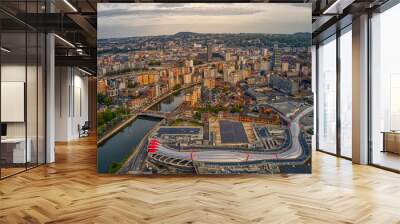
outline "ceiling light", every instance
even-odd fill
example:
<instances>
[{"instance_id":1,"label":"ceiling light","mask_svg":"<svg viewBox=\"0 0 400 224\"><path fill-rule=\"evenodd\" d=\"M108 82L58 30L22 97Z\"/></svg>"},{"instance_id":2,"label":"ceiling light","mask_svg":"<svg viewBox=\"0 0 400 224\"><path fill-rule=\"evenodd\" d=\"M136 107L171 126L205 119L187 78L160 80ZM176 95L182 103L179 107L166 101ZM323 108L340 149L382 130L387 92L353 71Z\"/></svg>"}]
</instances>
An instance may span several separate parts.
<instances>
[{"instance_id":1,"label":"ceiling light","mask_svg":"<svg viewBox=\"0 0 400 224\"><path fill-rule=\"evenodd\" d=\"M1 46L1 51L3 51L7 53L10 53L12 51L6 48L2 47Z\"/></svg>"},{"instance_id":2,"label":"ceiling light","mask_svg":"<svg viewBox=\"0 0 400 224\"><path fill-rule=\"evenodd\" d=\"M78 54L79 55L83 55L83 49L79 48L77 48L76 51Z\"/></svg>"},{"instance_id":3,"label":"ceiling light","mask_svg":"<svg viewBox=\"0 0 400 224\"><path fill-rule=\"evenodd\" d=\"M322 14L326 15L327 14L342 14L344 9L353 3L356 0L337 0L327 8Z\"/></svg>"},{"instance_id":4,"label":"ceiling light","mask_svg":"<svg viewBox=\"0 0 400 224\"><path fill-rule=\"evenodd\" d=\"M68 5L74 12L78 12L78 11L68 0L64 0L64 3Z\"/></svg>"},{"instance_id":5,"label":"ceiling light","mask_svg":"<svg viewBox=\"0 0 400 224\"><path fill-rule=\"evenodd\" d=\"M93 75L87 71L82 69L78 67L78 71L79 70L84 73L88 75Z\"/></svg>"},{"instance_id":6,"label":"ceiling light","mask_svg":"<svg viewBox=\"0 0 400 224\"><path fill-rule=\"evenodd\" d=\"M75 48L75 45L74 45L70 42L60 36L56 34L54 34L55 36L56 37L68 45L73 48Z\"/></svg>"},{"instance_id":7,"label":"ceiling light","mask_svg":"<svg viewBox=\"0 0 400 224\"><path fill-rule=\"evenodd\" d=\"M337 5L340 1L341 0L336 0L336 1L325 10L324 10L323 14L327 14L333 9L336 7L337 7Z\"/></svg>"}]
</instances>

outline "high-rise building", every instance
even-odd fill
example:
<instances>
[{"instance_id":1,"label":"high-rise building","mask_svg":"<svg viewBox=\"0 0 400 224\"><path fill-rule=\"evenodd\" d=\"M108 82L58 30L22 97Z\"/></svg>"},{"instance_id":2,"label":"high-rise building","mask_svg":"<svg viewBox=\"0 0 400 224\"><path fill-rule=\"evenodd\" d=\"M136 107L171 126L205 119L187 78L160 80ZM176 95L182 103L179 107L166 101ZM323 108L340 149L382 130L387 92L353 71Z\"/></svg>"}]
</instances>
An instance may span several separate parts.
<instances>
[{"instance_id":1,"label":"high-rise building","mask_svg":"<svg viewBox=\"0 0 400 224\"><path fill-rule=\"evenodd\" d=\"M289 63L288 62L284 62L283 64L282 62L282 69L280 69L284 72L290 71L289 70Z\"/></svg>"},{"instance_id":2,"label":"high-rise building","mask_svg":"<svg viewBox=\"0 0 400 224\"><path fill-rule=\"evenodd\" d=\"M201 88L200 86L196 86L193 91L191 97L191 105L193 106L197 105L200 100L201 96Z\"/></svg>"},{"instance_id":3,"label":"high-rise building","mask_svg":"<svg viewBox=\"0 0 400 224\"><path fill-rule=\"evenodd\" d=\"M209 89L215 88L215 78L206 78L204 81L204 86Z\"/></svg>"},{"instance_id":4,"label":"high-rise building","mask_svg":"<svg viewBox=\"0 0 400 224\"><path fill-rule=\"evenodd\" d=\"M243 73L241 71L238 71L230 73L230 75L228 77L228 82L229 82L234 85L236 85L236 83L242 80L243 80L243 75L242 77Z\"/></svg>"},{"instance_id":5,"label":"high-rise building","mask_svg":"<svg viewBox=\"0 0 400 224\"><path fill-rule=\"evenodd\" d=\"M234 71L234 67L225 67L223 70L223 77L225 82L229 82L229 77L231 73L232 72Z\"/></svg>"},{"instance_id":6,"label":"high-rise building","mask_svg":"<svg viewBox=\"0 0 400 224\"><path fill-rule=\"evenodd\" d=\"M192 82L192 74L190 73L186 74L184 76L184 84L191 84Z\"/></svg>"},{"instance_id":7,"label":"high-rise building","mask_svg":"<svg viewBox=\"0 0 400 224\"><path fill-rule=\"evenodd\" d=\"M185 60L185 67L193 67L193 60Z\"/></svg>"},{"instance_id":8,"label":"high-rise building","mask_svg":"<svg viewBox=\"0 0 400 224\"><path fill-rule=\"evenodd\" d=\"M107 90L107 84L106 80L99 80L97 83L97 92L102 94L106 94Z\"/></svg>"},{"instance_id":9,"label":"high-rise building","mask_svg":"<svg viewBox=\"0 0 400 224\"><path fill-rule=\"evenodd\" d=\"M212 43L208 43L207 48L207 57L208 61L211 61L212 59L212 51L213 47Z\"/></svg>"},{"instance_id":10,"label":"high-rise building","mask_svg":"<svg viewBox=\"0 0 400 224\"><path fill-rule=\"evenodd\" d=\"M264 57L268 56L268 50L266 47L264 50L263 48L262 54Z\"/></svg>"},{"instance_id":11,"label":"high-rise building","mask_svg":"<svg viewBox=\"0 0 400 224\"><path fill-rule=\"evenodd\" d=\"M217 73L216 69L212 68L214 69L210 69L209 71L209 75L211 78L215 78L216 77L216 73Z\"/></svg>"},{"instance_id":12,"label":"high-rise building","mask_svg":"<svg viewBox=\"0 0 400 224\"><path fill-rule=\"evenodd\" d=\"M280 70L281 68L281 50L279 48L278 44L275 44L274 47L274 70Z\"/></svg>"},{"instance_id":13,"label":"high-rise building","mask_svg":"<svg viewBox=\"0 0 400 224\"><path fill-rule=\"evenodd\" d=\"M161 95L161 89L159 84L156 84L155 87L155 96L158 97Z\"/></svg>"},{"instance_id":14,"label":"high-rise building","mask_svg":"<svg viewBox=\"0 0 400 224\"><path fill-rule=\"evenodd\" d=\"M187 103L192 101L192 94L190 93L186 93L184 96L184 102Z\"/></svg>"},{"instance_id":15,"label":"high-rise building","mask_svg":"<svg viewBox=\"0 0 400 224\"><path fill-rule=\"evenodd\" d=\"M296 63L295 71L298 72L300 71L300 65L301 67L300 63Z\"/></svg>"},{"instance_id":16,"label":"high-rise building","mask_svg":"<svg viewBox=\"0 0 400 224\"><path fill-rule=\"evenodd\" d=\"M225 59L226 61L230 61L231 59L231 53L227 52L225 54Z\"/></svg>"},{"instance_id":17,"label":"high-rise building","mask_svg":"<svg viewBox=\"0 0 400 224\"><path fill-rule=\"evenodd\" d=\"M171 90L175 85L175 79L173 73L169 73L168 81L168 85Z\"/></svg>"},{"instance_id":18,"label":"high-rise building","mask_svg":"<svg viewBox=\"0 0 400 224\"><path fill-rule=\"evenodd\" d=\"M260 70L268 71L270 69L269 62L267 61L261 61L260 64Z\"/></svg>"}]
</instances>

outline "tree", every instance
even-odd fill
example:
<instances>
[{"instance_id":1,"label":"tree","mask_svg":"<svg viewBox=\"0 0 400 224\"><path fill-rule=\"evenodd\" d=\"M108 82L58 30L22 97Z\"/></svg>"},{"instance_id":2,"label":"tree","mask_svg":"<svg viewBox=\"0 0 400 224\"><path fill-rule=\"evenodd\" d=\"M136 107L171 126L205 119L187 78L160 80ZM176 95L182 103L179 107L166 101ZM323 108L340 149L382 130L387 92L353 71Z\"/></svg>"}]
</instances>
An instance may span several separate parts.
<instances>
[{"instance_id":1,"label":"tree","mask_svg":"<svg viewBox=\"0 0 400 224\"><path fill-rule=\"evenodd\" d=\"M121 106L122 107L118 107L116 110L116 114L119 115L125 115L129 112L128 111L125 107Z\"/></svg>"},{"instance_id":2,"label":"tree","mask_svg":"<svg viewBox=\"0 0 400 224\"><path fill-rule=\"evenodd\" d=\"M236 107L232 108L230 112L233 113L239 113L240 112L240 108Z\"/></svg>"},{"instance_id":3,"label":"tree","mask_svg":"<svg viewBox=\"0 0 400 224\"><path fill-rule=\"evenodd\" d=\"M131 89L136 87L136 83L134 82L128 82L128 86L127 87Z\"/></svg>"},{"instance_id":4,"label":"tree","mask_svg":"<svg viewBox=\"0 0 400 224\"><path fill-rule=\"evenodd\" d=\"M174 86L173 89L174 91L180 89L182 87L180 86L182 85L178 84Z\"/></svg>"},{"instance_id":5,"label":"tree","mask_svg":"<svg viewBox=\"0 0 400 224\"><path fill-rule=\"evenodd\" d=\"M104 100L104 104L107 106L110 106L112 103L112 98L110 96L106 96Z\"/></svg>"},{"instance_id":6,"label":"tree","mask_svg":"<svg viewBox=\"0 0 400 224\"><path fill-rule=\"evenodd\" d=\"M101 93L100 92L97 96L97 100L99 104L106 105L108 106L111 105L112 101L112 98L109 96L107 96Z\"/></svg>"},{"instance_id":7,"label":"tree","mask_svg":"<svg viewBox=\"0 0 400 224\"><path fill-rule=\"evenodd\" d=\"M193 63L194 66L202 64L202 61L195 59L194 58Z\"/></svg>"},{"instance_id":8,"label":"tree","mask_svg":"<svg viewBox=\"0 0 400 224\"><path fill-rule=\"evenodd\" d=\"M114 119L115 117L115 113L108 109L103 112L104 120L106 123L107 123Z\"/></svg>"},{"instance_id":9,"label":"tree","mask_svg":"<svg viewBox=\"0 0 400 224\"><path fill-rule=\"evenodd\" d=\"M150 61L148 64L148 66L160 66L161 64L161 62L159 61Z\"/></svg>"},{"instance_id":10,"label":"tree","mask_svg":"<svg viewBox=\"0 0 400 224\"><path fill-rule=\"evenodd\" d=\"M114 162L109 166L109 173L115 173L122 167L122 163Z\"/></svg>"},{"instance_id":11,"label":"tree","mask_svg":"<svg viewBox=\"0 0 400 224\"><path fill-rule=\"evenodd\" d=\"M195 111L194 116L193 117L198 120L202 119L201 118L201 113L199 111Z\"/></svg>"},{"instance_id":12,"label":"tree","mask_svg":"<svg viewBox=\"0 0 400 224\"><path fill-rule=\"evenodd\" d=\"M102 113L98 113L97 120L98 126L101 126L105 124L104 117L104 113L100 112Z\"/></svg>"}]
</instances>

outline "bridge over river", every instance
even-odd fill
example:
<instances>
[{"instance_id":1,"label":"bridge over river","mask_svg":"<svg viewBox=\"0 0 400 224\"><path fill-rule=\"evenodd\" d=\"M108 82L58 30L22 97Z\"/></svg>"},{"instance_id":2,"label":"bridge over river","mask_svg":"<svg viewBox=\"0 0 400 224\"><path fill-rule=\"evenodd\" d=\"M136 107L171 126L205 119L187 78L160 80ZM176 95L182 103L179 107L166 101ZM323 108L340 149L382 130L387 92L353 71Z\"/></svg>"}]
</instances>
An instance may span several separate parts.
<instances>
[{"instance_id":1,"label":"bridge over river","mask_svg":"<svg viewBox=\"0 0 400 224\"><path fill-rule=\"evenodd\" d=\"M168 116L174 116L169 113L181 105L183 101L184 91L190 91L191 88L202 83L195 83L172 92L161 97L127 120L119 125L112 131L98 141L98 172L104 173L108 172L111 165L124 162L137 148L141 141L154 126L160 123L161 120Z\"/></svg>"}]
</instances>

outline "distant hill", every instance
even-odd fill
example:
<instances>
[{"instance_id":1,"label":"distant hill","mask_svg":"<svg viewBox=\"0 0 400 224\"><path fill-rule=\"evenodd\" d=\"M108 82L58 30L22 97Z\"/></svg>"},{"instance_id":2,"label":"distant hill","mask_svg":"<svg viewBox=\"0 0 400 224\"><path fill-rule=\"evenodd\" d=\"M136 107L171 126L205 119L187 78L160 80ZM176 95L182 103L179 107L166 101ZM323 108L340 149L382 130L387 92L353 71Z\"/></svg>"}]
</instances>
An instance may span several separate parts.
<instances>
[{"instance_id":1,"label":"distant hill","mask_svg":"<svg viewBox=\"0 0 400 224\"><path fill-rule=\"evenodd\" d=\"M198 33L192 32L179 32L173 35L177 37L182 37L193 36L198 35Z\"/></svg>"}]
</instances>

